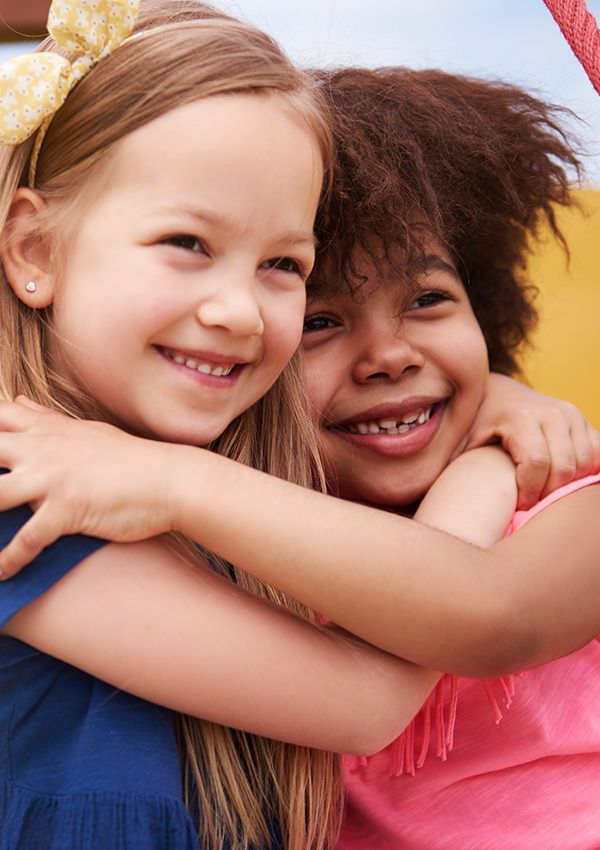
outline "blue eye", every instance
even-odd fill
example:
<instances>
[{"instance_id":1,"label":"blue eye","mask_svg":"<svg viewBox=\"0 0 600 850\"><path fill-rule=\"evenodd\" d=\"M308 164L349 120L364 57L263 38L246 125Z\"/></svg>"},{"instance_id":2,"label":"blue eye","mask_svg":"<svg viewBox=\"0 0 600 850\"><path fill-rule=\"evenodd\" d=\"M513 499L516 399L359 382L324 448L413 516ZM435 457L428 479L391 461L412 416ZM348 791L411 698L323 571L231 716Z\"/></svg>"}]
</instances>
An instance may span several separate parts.
<instances>
[{"instance_id":1,"label":"blue eye","mask_svg":"<svg viewBox=\"0 0 600 850\"><path fill-rule=\"evenodd\" d=\"M443 302L446 301L452 300L450 295L446 292L435 290L428 290L420 293L408 306L408 310L431 307Z\"/></svg>"},{"instance_id":2,"label":"blue eye","mask_svg":"<svg viewBox=\"0 0 600 850\"><path fill-rule=\"evenodd\" d=\"M322 315L307 316L304 321L303 332L307 333L320 331L334 327L335 325L334 321L326 316Z\"/></svg>"}]
</instances>

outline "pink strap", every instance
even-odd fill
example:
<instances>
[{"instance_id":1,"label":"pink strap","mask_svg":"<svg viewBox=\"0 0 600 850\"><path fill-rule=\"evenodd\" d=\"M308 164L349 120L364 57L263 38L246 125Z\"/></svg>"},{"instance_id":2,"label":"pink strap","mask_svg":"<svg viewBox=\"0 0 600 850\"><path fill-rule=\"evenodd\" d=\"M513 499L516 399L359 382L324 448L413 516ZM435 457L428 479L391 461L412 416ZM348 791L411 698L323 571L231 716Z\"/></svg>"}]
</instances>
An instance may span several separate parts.
<instances>
[{"instance_id":1,"label":"pink strap","mask_svg":"<svg viewBox=\"0 0 600 850\"><path fill-rule=\"evenodd\" d=\"M556 490L539 502L532 508L526 511L517 511L514 515L508 528L505 536L508 536L518 530L532 518L551 504L576 491L591 485L600 483L600 474L594 474L572 482Z\"/></svg>"},{"instance_id":2,"label":"pink strap","mask_svg":"<svg viewBox=\"0 0 600 850\"><path fill-rule=\"evenodd\" d=\"M575 55L583 67L597 93L600 93L600 33L594 17L586 8L585 0L543 0Z\"/></svg>"}]
</instances>

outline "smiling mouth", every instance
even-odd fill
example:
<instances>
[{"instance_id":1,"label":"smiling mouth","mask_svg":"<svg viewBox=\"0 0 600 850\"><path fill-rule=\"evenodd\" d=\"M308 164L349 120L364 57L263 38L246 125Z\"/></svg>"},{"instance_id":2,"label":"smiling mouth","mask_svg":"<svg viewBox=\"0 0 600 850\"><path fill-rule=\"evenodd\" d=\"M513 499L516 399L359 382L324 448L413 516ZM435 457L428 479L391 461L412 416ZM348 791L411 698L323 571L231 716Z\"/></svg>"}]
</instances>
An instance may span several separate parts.
<instances>
[{"instance_id":1,"label":"smiling mouth","mask_svg":"<svg viewBox=\"0 0 600 850\"><path fill-rule=\"evenodd\" d=\"M428 422L440 403L418 408L402 416L402 418L387 417L379 419L351 422L353 423L329 426L328 429L354 435L367 436L382 435L387 436L405 434Z\"/></svg>"},{"instance_id":2,"label":"smiling mouth","mask_svg":"<svg viewBox=\"0 0 600 850\"><path fill-rule=\"evenodd\" d=\"M229 363L221 363L217 364L203 359L197 356L192 356L182 351L160 347L159 350L166 358L181 366L204 375L208 375L216 377L228 377L236 369L245 364Z\"/></svg>"}]
</instances>

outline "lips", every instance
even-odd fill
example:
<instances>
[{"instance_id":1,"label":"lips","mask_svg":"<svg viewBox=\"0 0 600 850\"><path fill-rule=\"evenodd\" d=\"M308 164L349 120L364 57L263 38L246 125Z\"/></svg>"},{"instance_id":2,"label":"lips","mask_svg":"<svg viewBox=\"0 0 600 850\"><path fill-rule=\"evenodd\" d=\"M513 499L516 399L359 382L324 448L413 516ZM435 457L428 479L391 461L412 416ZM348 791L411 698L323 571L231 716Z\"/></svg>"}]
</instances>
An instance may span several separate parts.
<instances>
[{"instance_id":1,"label":"lips","mask_svg":"<svg viewBox=\"0 0 600 850\"><path fill-rule=\"evenodd\" d=\"M409 399L397 404L380 405L366 410L334 424L326 425L328 433L344 440L356 447L365 449L387 457L404 457L424 450L432 441L440 426L446 406L446 400L422 397Z\"/></svg>"}]
</instances>

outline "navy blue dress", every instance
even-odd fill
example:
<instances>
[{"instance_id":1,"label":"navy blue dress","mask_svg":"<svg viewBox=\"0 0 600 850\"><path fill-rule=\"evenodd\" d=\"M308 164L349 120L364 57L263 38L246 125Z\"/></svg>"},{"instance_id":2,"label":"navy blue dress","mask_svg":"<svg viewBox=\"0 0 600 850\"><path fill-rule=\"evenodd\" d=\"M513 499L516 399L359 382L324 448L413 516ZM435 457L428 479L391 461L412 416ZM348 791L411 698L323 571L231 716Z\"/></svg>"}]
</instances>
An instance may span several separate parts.
<instances>
[{"instance_id":1,"label":"navy blue dress","mask_svg":"<svg viewBox=\"0 0 600 850\"><path fill-rule=\"evenodd\" d=\"M183 803L181 769L174 736L173 717L168 710L129 695L19 641L0 635L0 850L200 850L195 826ZM73 535L54 543L12 580L0 584L0 628L23 607L41 595L84 558L103 545L105 541ZM0 513L0 546L4 546L31 514L27 507Z\"/></svg>"}]
</instances>

